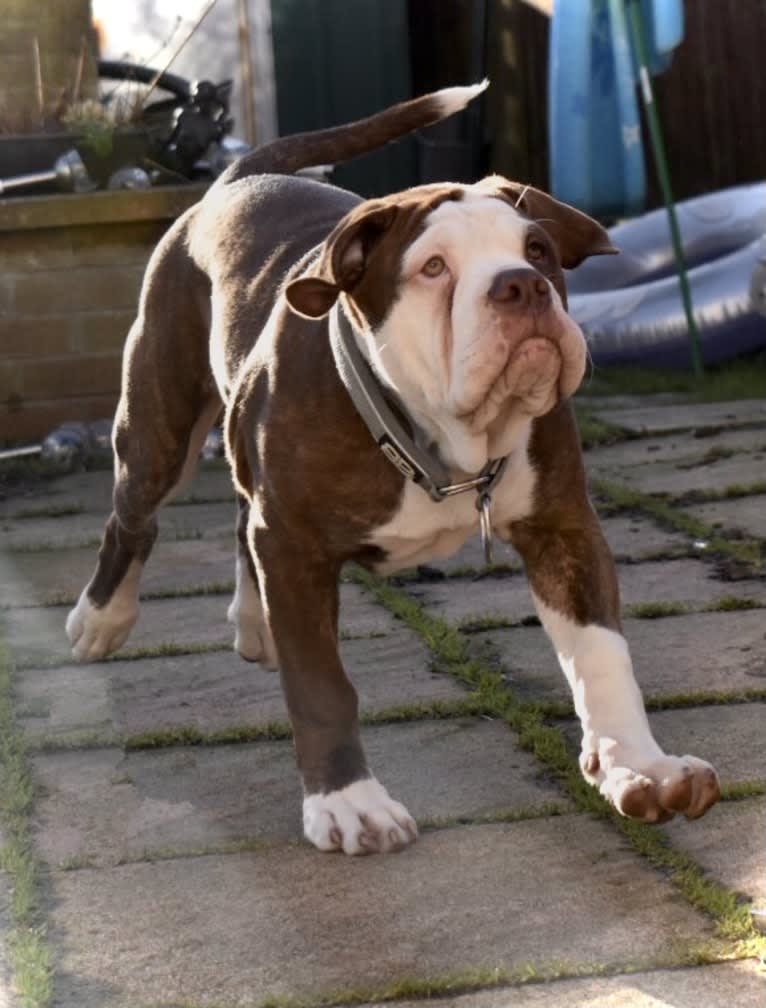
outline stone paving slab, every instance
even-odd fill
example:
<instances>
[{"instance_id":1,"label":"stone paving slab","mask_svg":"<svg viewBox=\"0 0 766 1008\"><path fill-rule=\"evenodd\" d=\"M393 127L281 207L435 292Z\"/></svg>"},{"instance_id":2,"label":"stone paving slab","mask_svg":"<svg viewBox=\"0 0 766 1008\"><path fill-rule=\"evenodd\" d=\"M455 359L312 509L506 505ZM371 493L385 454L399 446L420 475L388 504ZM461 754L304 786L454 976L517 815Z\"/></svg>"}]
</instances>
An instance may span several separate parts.
<instances>
[{"instance_id":1,"label":"stone paving slab","mask_svg":"<svg viewBox=\"0 0 766 1008\"><path fill-rule=\"evenodd\" d=\"M681 534L662 529L649 520L638 516L620 516L601 519L601 526L611 550L615 558L636 561L660 553L688 553L688 538ZM451 574L469 568L479 573L485 569L484 555L480 537L475 535L455 555L443 561L430 562L425 566ZM511 546L496 540L493 545L494 555L494 564L502 564L523 571L522 560Z\"/></svg>"},{"instance_id":2,"label":"stone paving slab","mask_svg":"<svg viewBox=\"0 0 766 1008\"><path fill-rule=\"evenodd\" d=\"M101 516L102 523L107 518L111 507L113 483L112 469L104 469L69 474L37 484L27 493L0 500L0 518L7 519L49 508L75 508ZM233 508L234 492L230 475L226 466L221 463L203 463L199 467L191 484L178 498L168 505L171 509L191 499L199 501L231 501Z\"/></svg>"},{"instance_id":3,"label":"stone paving slab","mask_svg":"<svg viewBox=\"0 0 766 1008\"><path fill-rule=\"evenodd\" d=\"M480 992L447 1000L437 999L427 1001L429 1008L671 1008L763 1008L766 979L766 970L753 959L742 962L728 963L693 968L653 971L620 976L567 980ZM423 1002L399 1001L396 1008L422 1008ZM368 1005L361 1008L383 1008L382 1005Z\"/></svg>"},{"instance_id":4,"label":"stone paving slab","mask_svg":"<svg viewBox=\"0 0 766 1008\"><path fill-rule=\"evenodd\" d=\"M621 515L600 519L601 527L613 556L617 560L640 561L659 554L683 554L689 550L689 539L681 533L669 531L658 526L650 520L636 515Z\"/></svg>"},{"instance_id":5,"label":"stone paving slab","mask_svg":"<svg viewBox=\"0 0 766 1008\"><path fill-rule=\"evenodd\" d=\"M61 549L62 550L22 553L0 552L0 607L47 604L63 597L76 598L94 573L98 552L96 547ZM158 542L146 566L141 583L142 593L181 591L201 584L233 582L235 574L235 550L233 541L196 541Z\"/></svg>"},{"instance_id":6,"label":"stone paving slab","mask_svg":"<svg viewBox=\"0 0 766 1008\"><path fill-rule=\"evenodd\" d=\"M231 599L229 594L150 600L142 602L138 621L123 648L149 648L168 643L180 645L208 644L233 645L234 629L226 620L226 612ZM13 650L17 662L30 665L58 660L63 663L71 661L71 652L63 630L68 608L59 606L8 610L2 614L5 638ZM340 587L340 631L345 636L377 636L396 631L402 625L388 611L378 604L359 586L344 582Z\"/></svg>"},{"instance_id":7,"label":"stone paving slab","mask_svg":"<svg viewBox=\"0 0 766 1008\"><path fill-rule=\"evenodd\" d=\"M589 412L601 419L639 434L651 434L668 432L680 429L696 429L713 426L729 427L755 424L766 425L766 398L731 402L709 403L682 403L663 405L650 402L633 407L614 409L606 399L602 406L589 404Z\"/></svg>"},{"instance_id":8,"label":"stone paving slab","mask_svg":"<svg viewBox=\"0 0 766 1008\"><path fill-rule=\"evenodd\" d=\"M717 501L704 504L687 506L684 510L716 528L722 528L728 531L736 531L751 537L766 539L766 494L762 494L739 498ZM766 481L766 465L763 477Z\"/></svg>"},{"instance_id":9,"label":"stone paving slab","mask_svg":"<svg viewBox=\"0 0 766 1008\"><path fill-rule=\"evenodd\" d=\"M129 735L194 724L203 731L215 731L238 725L254 725L287 720L278 674L226 651L173 657L67 666L45 670L25 670L19 673L17 691L22 723L31 736L59 736L73 732L97 731L110 735ZM359 693L362 710L373 711L408 703L464 697L465 693L455 681L429 671L429 659L425 647L413 633L404 629L385 637L341 642L341 655L349 675Z\"/></svg>"},{"instance_id":10,"label":"stone paving slab","mask_svg":"<svg viewBox=\"0 0 766 1008\"><path fill-rule=\"evenodd\" d=\"M760 907L766 908L766 798L753 798L745 800L720 804L708 812L703 819L690 823L674 820L663 826L674 846L684 852L708 874L728 888L744 895Z\"/></svg>"},{"instance_id":11,"label":"stone paving slab","mask_svg":"<svg viewBox=\"0 0 766 1008\"><path fill-rule=\"evenodd\" d=\"M646 696L683 693L707 690L739 690L766 687L766 628L763 611L749 611L704 613L654 620L626 619L623 625L633 658L636 677ZM507 672L507 682L521 698L550 699L570 699L570 694L552 648L541 627L516 627L472 635L478 646L492 644Z\"/></svg>"},{"instance_id":12,"label":"stone paving slab","mask_svg":"<svg viewBox=\"0 0 766 1008\"><path fill-rule=\"evenodd\" d=\"M443 560L429 561L425 566L430 569L439 570L449 574L468 568L480 572L485 568L484 551L479 534L469 539L457 552L450 557ZM522 566L521 559L515 550L509 545L496 540L493 544L493 563L497 565L503 565L521 570Z\"/></svg>"},{"instance_id":13,"label":"stone paving slab","mask_svg":"<svg viewBox=\"0 0 766 1008\"><path fill-rule=\"evenodd\" d=\"M304 847L53 874L49 879L52 944L58 965L57 1008L137 1008L148 1003L212 1005L285 994L317 996L322 991L387 984L400 977L453 973L473 967L512 967L531 960L601 962L665 955L669 950L711 936L711 924L682 902L670 886L636 857L607 825L577 815L558 819L442 830L424 835L416 845L397 856L355 859L324 855Z\"/></svg>"},{"instance_id":14,"label":"stone paving slab","mask_svg":"<svg viewBox=\"0 0 766 1008\"><path fill-rule=\"evenodd\" d=\"M80 514L20 519L0 519L0 530L5 548L14 551L56 547L75 547L100 542L106 517L103 513L88 512ZM236 506L233 501L163 508L159 515L159 541L182 539L228 539L233 550L235 540Z\"/></svg>"},{"instance_id":15,"label":"stone paving slab","mask_svg":"<svg viewBox=\"0 0 766 1008\"><path fill-rule=\"evenodd\" d=\"M657 437L640 438L591 448L585 452L585 468L589 473L596 469L614 469L631 465L642 466L648 463L671 462L686 465L699 462L712 451L719 450L742 452L758 452L766 450L766 428L722 430L711 436L697 436L691 431Z\"/></svg>"},{"instance_id":16,"label":"stone paving slab","mask_svg":"<svg viewBox=\"0 0 766 1008\"><path fill-rule=\"evenodd\" d=\"M92 750L41 755L34 758L34 773L44 792L36 808L36 845L43 858L52 865L89 858L102 866L141 856L146 849L171 848L181 852L255 838L299 841L302 836L300 817L301 791L291 742L265 742L252 745L177 748L151 751ZM363 727L362 736L370 765L392 795L404 803L416 818L475 817L554 802L564 808L573 808L553 784L544 780L534 759L514 746L508 730L501 722L463 718L451 720Z\"/></svg>"},{"instance_id":17,"label":"stone paving slab","mask_svg":"<svg viewBox=\"0 0 766 1008\"><path fill-rule=\"evenodd\" d=\"M662 748L667 752L679 755L691 754L706 760L715 766L723 785L746 781L766 781L766 704L753 702L745 704L721 705L649 712L649 719L653 734ZM575 754L580 754L581 730L578 722L574 718L559 724Z\"/></svg>"},{"instance_id":18,"label":"stone paving slab","mask_svg":"<svg viewBox=\"0 0 766 1008\"><path fill-rule=\"evenodd\" d=\"M748 704L724 705L652 712L649 717L653 732L659 743L668 752L696 754L712 763L716 768L724 784L740 781L766 781L766 704L753 702ZM766 848L764 854L764 867L766 871Z\"/></svg>"},{"instance_id":19,"label":"stone paving slab","mask_svg":"<svg viewBox=\"0 0 766 1008\"><path fill-rule=\"evenodd\" d=\"M724 596L752 599L766 605L766 581L753 579L730 582L722 581L709 564L691 557L634 564L617 564L622 608L648 602L677 602L694 606L704 606ZM500 578L482 578L469 582L471 590L466 590L467 582L459 579L410 585L407 590L429 610L438 610L439 615L449 621L479 620L482 616L493 615L516 622L534 615L535 611L525 575L521 574Z\"/></svg>"},{"instance_id":20,"label":"stone paving slab","mask_svg":"<svg viewBox=\"0 0 766 1008\"><path fill-rule=\"evenodd\" d=\"M612 480L626 485L637 491L648 494L663 494L677 497L691 492L712 490L720 491L732 486L748 485L766 479L766 456L762 453L744 453L718 460L707 465L684 469L674 462L654 462L639 466L618 466L602 473Z\"/></svg>"},{"instance_id":21,"label":"stone paving slab","mask_svg":"<svg viewBox=\"0 0 766 1008\"><path fill-rule=\"evenodd\" d=\"M83 471L33 483L28 490L14 494L0 501L0 517L5 520L25 515L32 521L32 515L39 515L41 511L54 508L58 510L71 508L101 512L105 521L111 505L113 482L113 472L109 469L92 471Z\"/></svg>"}]
</instances>

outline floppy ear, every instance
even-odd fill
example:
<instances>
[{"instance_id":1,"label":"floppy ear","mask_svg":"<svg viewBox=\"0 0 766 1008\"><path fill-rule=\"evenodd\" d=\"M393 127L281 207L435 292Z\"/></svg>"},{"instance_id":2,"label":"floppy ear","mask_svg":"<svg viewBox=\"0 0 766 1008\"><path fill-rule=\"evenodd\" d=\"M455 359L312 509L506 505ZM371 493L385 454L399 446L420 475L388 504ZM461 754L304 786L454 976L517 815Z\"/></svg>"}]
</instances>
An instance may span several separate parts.
<instances>
[{"instance_id":1,"label":"floppy ear","mask_svg":"<svg viewBox=\"0 0 766 1008\"><path fill-rule=\"evenodd\" d=\"M497 176L491 176L482 183L506 200L532 220L536 221L551 237L557 245L562 265L568 269L574 268L590 255L618 254L619 250L612 245L607 232L599 223L584 213L535 188Z\"/></svg>"},{"instance_id":2,"label":"floppy ear","mask_svg":"<svg viewBox=\"0 0 766 1008\"><path fill-rule=\"evenodd\" d=\"M286 300L294 312L309 318L321 318L330 311L340 293L352 290L360 281L364 275L371 250L391 225L397 213L397 207L389 203L369 201L356 208L343 218L326 240L322 253L310 274L290 282L285 289Z\"/></svg>"}]
</instances>

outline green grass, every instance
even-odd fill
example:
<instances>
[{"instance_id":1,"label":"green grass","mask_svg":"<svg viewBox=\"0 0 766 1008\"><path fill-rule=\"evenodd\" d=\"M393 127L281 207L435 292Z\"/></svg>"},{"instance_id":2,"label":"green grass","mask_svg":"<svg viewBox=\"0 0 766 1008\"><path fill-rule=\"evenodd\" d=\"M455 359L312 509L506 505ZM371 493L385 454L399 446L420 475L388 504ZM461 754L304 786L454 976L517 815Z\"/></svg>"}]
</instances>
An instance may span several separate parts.
<instances>
[{"instance_id":1,"label":"green grass","mask_svg":"<svg viewBox=\"0 0 766 1008\"><path fill-rule=\"evenodd\" d=\"M606 367L595 370L585 389L588 395L636 395L669 393L681 396L691 402L713 402L748 399L762 399L764 395L766 367L766 351L762 351L707 370L699 380L689 371L676 371L631 367Z\"/></svg>"},{"instance_id":2,"label":"green grass","mask_svg":"<svg viewBox=\"0 0 766 1008\"><path fill-rule=\"evenodd\" d=\"M459 826L475 826L495 824L506 824L545 818L551 818L569 814L573 811L572 807L562 802L549 801L535 806L523 806L515 808L501 809L486 814L480 815L425 817L418 820L418 827L421 832L447 829Z\"/></svg>"},{"instance_id":3,"label":"green grass","mask_svg":"<svg viewBox=\"0 0 766 1008\"><path fill-rule=\"evenodd\" d=\"M753 574L759 573L764 567L760 541L743 539L735 541L721 537L715 529L701 520L679 509L666 499L639 492L624 485L604 480L593 480L592 484L593 490L608 506L612 513L626 512L647 514L660 524L684 533L698 541L706 543L705 554L717 554L740 562L751 568Z\"/></svg>"},{"instance_id":4,"label":"green grass","mask_svg":"<svg viewBox=\"0 0 766 1008\"><path fill-rule=\"evenodd\" d=\"M766 781L743 781L722 786L721 793L721 800L729 802L740 801L762 796L766 794Z\"/></svg>"},{"instance_id":5,"label":"green grass","mask_svg":"<svg viewBox=\"0 0 766 1008\"><path fill-rule=\"evenodd\" d=\"M79 515L86 512L85 506L80 504L51 504L21 508L8 514L8 520L21 521L43 518L53 518Z\"/></svg>"},{"instance_id":6,"label":"green grass","mask_svg":"<svg viewBox=\"0 0 766 1008\"><path fill-rule=\"evenodd\" d=\"M198 846L172 846L143 849L137 852L123 855L114 863L119 866L131 864L244 853L260 853L268 850L309 846L303 841L251 836ZM453 816L421 818L418 823L420 832L432 832L470 825L474 826L511 823L561 816L571 814L573 808L562 802L547 802L540 805L498 810L484 815L468 816ZM69 872L91 869L99 865L92 856L84 855L72 857L56 865L56 870Z\"/></svg>"},{"instance_id":7,"label":"green grass","mask_svg":"<svg viewBox=\"0 0 766 1008\"><path fill-rule=\"evenodd\" d=\"M101 659L101 663L127 662L166 657L177 657L224 652L229 652L233 649L230 643L205 641L199 642L190 641L185 643L161 642L150 646L122 649L105 658ZM44 657L37 657L22 650L18 659L15 663L18 670L32 669L37 671L44 670L51 670L71 665L73 660L69 655ZM17 713L21 712L17 707Z\"/></svg>"},{"instance_id":8,"label":"green grass","mask_svg":"<svg viewBox=\"0 0 766 1008\"><path fill-rule=\"evenodd\" d=\"M462 565L449 569L444 572L445 579L458 579L469 578L473 580L479 580L491 577L508 577L518 575L523 569L520 565L510 562L493 562L492 564L484 565L477 567L467 564Z\"/></svg>"},{"instance_id":9,"label":"green grass","mask_svg":"<svg viewBox=\"0 0 766 1008\"><path fill-rule=\"evenodd\" d=\"M194 583L190 585L163 589L149 590L140 594L140 601L147 601L206 596L215 596L233 594L236 584L232 581ZM76 605L79 595L63 590L50 593L40 600L34 602L0 603L0 611L6 611L18 608L50 608Z\"/></svg>"},{"instance_id":10,"label":"green grass","mask_svg":"<svg viewBox=\"0 0 766 1008\"><path fill-rule=\"evenodd\" d=\"M676 503L682 505L707 503L738 499L766 494L766 481L759 480L751 483L739 484L731 484L721 488L689 490L676 498Z\"/></svg>"},{"instance_id":11,"label":"green grass","mask_svg":"<svg viewBox=\"0 0 766 1008\"><path fill-rule=\"evenodd\" d=\"M30 738L27 742L27 748L30 753L46 753L65 752L78 750L101 749L121 745L121 738L111 733L94 730L83 730L51 735L44 734Z\"/></svg>"},{"instance_id":12,"label":"green grass","mask_svg":"<svg viewBox=\"0 0 766 1008\"><path fill-rule=\"evenodd\" d=\"M632 439L635 435L623 428L596 417L575 403L577 422L582 447L586 450L601 446L609 445Z\"/></svg>"},{"instance_id":13,"label":"green grass","mask_svg":"<svg viewBox=\"0 0 766 1008\"><path fill-rule=\"evenodd\" d=\"M31 752L50 753L65 751L119 747L127 751L194 746L214 746L248 744L271 741L285 741L293 739L289 722L272 721L262 724L241 724L207 732L196 725L182 725L123 736L101 731L77 731L52 735L42 735L29 740L28 748ZM360 723L370 726L489 716L491 711L480 697L469 695L456 699L397 705L361 714Z\"/></svg>"},{"instance_id":14,"label":"green grass","mask_svg":"<svg viewBox=\"0 0 766 1008\"><path fill-rule=\"evenodd\" d=\"M676 462L676 468L680 470L689 470L710 465L722 460L732 457L740 453L737 450L720 445L713 445L703 456L683 461Z\"/></svg>"},{"instance_id":15,"label":"green grass","mask_svg":"<svg viewBox=\"0 0 766 1008\"><path fill-rule=\"evenodd\" d=\"M233 594L235 587L235 581L202 582L181 587L153 590L142 592L140 596L140 600L157 600L177 598L184 598L202 596L212 596Z\"/></svg>"},{"instance_id":16,"label":"green grass","mask_svg":"<svg viewBox=\"0 0 766 1008\"><path fill-rule=\"evenodd\" d=\"M656 711L708 706L733 705L757 702L766 702L766 688L751 688L745 689L724 691L704 690L673 694L658 694L645 698L645 704L648 710Z\"/></svg>"},{"instance_id":17,"label":"green grass","mask_svg":"<svg viewBox=\"0 0 766 1008\"><path fill-rule=\"evenodd\" d=\"M646 709L653 712L678 709L687 709L712 706L737 705L766 702L766 688L751 688L749 689L714 691L710 690L701 690L684 693L647 695L643 698ZM575 713L573 703L569 700L540 700L522 705L525 709L545 719L568 719L573 717Z\"/></svg>"},{"instance_id":18,"label":"green grass","mask_svg":"<svg viewBox=\"0 0 766 1008\"><path fill-rule=\"evenodd\" d=\"M43 553L54 553L62 550L90 548L94 549L99 547L101 542L101 535L95 535L75 540L48 540L20 542L5 548L5 552L9 554L20 555Z\"/></svg>"},{"instance_id":19,"label":"green grass","mask_svg":"<svg viewBox=\"0 0 766 1008\"><path fill-rule=\"evenodd\" d=\"M188 656L192 655L213 653L233 650L230 643L203 641L182 643L168 642L162 642L149 646L120 650L106 658L101 660L107 663L143 660L153 658ZM71 664L71 658L66 663Z\"/></svg>"},{"instance_id":20,"label":"green grass","mask_svg":"<svg viewBox=\"0 0 766 1008\"><path fill-rule=\"evenodd\" d=\"M245 724L228 726L216 731L204 731L195 725L178 726L173 728L151 730L122 738L122 747L127 751L153 749L180 746L221 745L240 744L265 741L278 741L292 739L292 733L288 724L280 722L269 722L262 725Z\"/></svg>"},{"instance_id":21,"label":"green grass","mask_svg":"<svg viewBox=\"0 0 766 1008\"><path fill-rule=\"evenodd\" d=\"M31 815L36 795L23 734L16 722L13 706L14 672L9 650L0 641L0 820L4 842L0 855L0 868L10 876L12 889L9 909L11 925L5 939L9 964L20 1008L45 1008L50 1002L52 994L51 965L41 904L41 868L33 846Z\"/></svg>"},{"instance_id":22,"label":"green grass","mask_svg":"<svg viewBox=\"0 0 766 1008\"><path fill-rule=\"evenodd\" d=\"M557 996L555 982L566 980L629 975L647 971L677 967L718 963L727 960L726 953L721 951L719 943L707 942L652 957L642 957L606 964L601 962L575 963L563 960L544 960L524 962L511 967L501 965L470 969L456 973L425 977L405 977L385 985L350 988L305 996L283 995L271 996L248 1005L243 1003L242 1008L337 1008L367 1004L387 1004L403 1000L427 1002L432 999L450 999L483 991L507 990L507 1005L515 1003L514 990L523 986L547 984L546 993L553 1005ZM198 1008L192 1003L180 1003L173 1008Z\"/></svg>"},{"instance_id":23,"label":"green grass","mask_svg":"<svg viewBox=\"0 0 766 1008\"><path fill-rule=\"evenodd\" d=\"M688 607L682 603L671 601L659 601L655 602L640 603L625 607L625 615L634 618L648 620L653 620L682 615L688 612Z\"/></svg>"},{"instance_id":24,"label":"green grass","mask_svg":"<svg viewBox=\"0 0 766 1008\"><path fill-rule=\"evenodd\" d=\"M463 634L474 634L490 630L510 628L518 624L512 620L502 616L492 614L489 614L477 617L468 617L459 621L458 628Z\"/></svg>"},{"instance_id":25,"label":"green grass","mask_svg":"<svg viewBox=\"0 0 766 1008\"><path fill-rule=\"evenodd\" d=\"M190 494L186 496L168 501L164 506L167 507L180 508L189 506L226 503L232 505L232 529L234 528L236 499L233 488L231 494L223 496L219 495Z\"/></svg>"},{"instance_id":26,"label":"green grass","mask_svg":"<svg viewBox=\"0 0 766 1008\"><path fill-rule=\"evenodd\" d=\"M726 611L745 611L763 608L764 603L755 599L730 595L724 595L712 601L705 606L705 611L711 612Z\"/></svg>"}]
</instances>

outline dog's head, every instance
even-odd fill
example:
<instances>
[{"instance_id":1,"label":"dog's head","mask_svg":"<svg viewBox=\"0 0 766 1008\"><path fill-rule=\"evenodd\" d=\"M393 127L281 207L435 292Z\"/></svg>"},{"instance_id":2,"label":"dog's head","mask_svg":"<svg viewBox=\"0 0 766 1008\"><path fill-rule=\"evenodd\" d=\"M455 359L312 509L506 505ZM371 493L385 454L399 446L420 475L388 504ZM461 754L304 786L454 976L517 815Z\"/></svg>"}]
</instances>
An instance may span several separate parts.
<instances>
[{"instance_id":1,"label":"dog's head","mask_svg":"<svg viewBox=\"0 0 766 1008\"><path fill-rule=\"evenodd\" d=\"M576 390L584 374L586 359L585 339L576 323L567 314L563 268L573 268L590 255L615 252L604 229L591 218L535 189L494 176L470 186L444 184L419 187L356 206L333 230L310 273L288 284L285 294L292 309L305 316L318 319L328 312L339 297L362 339L362 346L378 375L392 386L417 417L427 416L454 441L455 431L490 442L492 453L510 450L501 433L516 427L515 420L542 415Z\"/></svg>"}]
</instances>

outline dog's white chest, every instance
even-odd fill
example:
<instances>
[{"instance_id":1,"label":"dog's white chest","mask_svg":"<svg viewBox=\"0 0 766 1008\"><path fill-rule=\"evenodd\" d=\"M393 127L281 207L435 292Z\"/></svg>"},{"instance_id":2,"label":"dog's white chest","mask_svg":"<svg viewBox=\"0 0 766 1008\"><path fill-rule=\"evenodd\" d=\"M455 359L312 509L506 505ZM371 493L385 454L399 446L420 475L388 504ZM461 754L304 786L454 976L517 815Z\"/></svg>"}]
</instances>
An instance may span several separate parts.
<instances>
[{"instance_id":1,"label":"dog's white chest","mask_svg":"<svg viewBox=\"0 0 766 1008\"><path fill-rule=\"evenodd\" d=\"M404 568L448 557L458 550L479 528L479 512L477 508L477 493L470 491L435 502L417 485L407 480L398 510L388 522L374 530L368 541L386 552L386 559L376 569L385 574ZM492 495L491 516L493 529L502 536L509 523L531 514L535 479L535 473L529 461L525 444L510 456L505 472Z\"/></svg>"}]
</instances>

